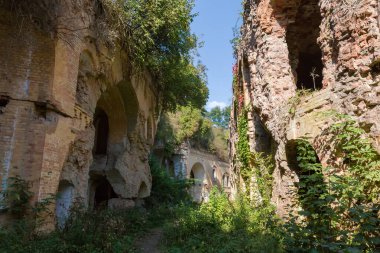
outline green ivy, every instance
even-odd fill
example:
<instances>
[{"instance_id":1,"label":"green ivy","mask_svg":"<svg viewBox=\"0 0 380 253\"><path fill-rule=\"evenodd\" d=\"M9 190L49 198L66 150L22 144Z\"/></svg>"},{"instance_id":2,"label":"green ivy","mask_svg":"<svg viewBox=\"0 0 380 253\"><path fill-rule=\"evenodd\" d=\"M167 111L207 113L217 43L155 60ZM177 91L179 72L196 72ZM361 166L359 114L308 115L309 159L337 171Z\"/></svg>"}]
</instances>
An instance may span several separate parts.
<instances>
[{"instance_id":1,"label":"green ivy","mask_svg":"<svg viewBox=\"0 0 380 253\"><path fill-rule=\"evenodd\" d=\"M248 134L248 122L247 113L248 113L246 109L243 109L239 117L238 118L237 130L238 134L238 140L236 146L236 151L238 160L240 164L240 173L246 185L248 185L252 175L253 170L252 172L251 164L252 154L250 150Z\"/></svg>"},{"instance_id":2,"label":"green ivy","mask_svg":"<svg viewBox=\"0 0 380 253\"><path fill-rule=\"evenodd\" d=\"M308 252L313 249L319 252L375 252L380 244L380 219L379 215L380 205L379 193L380 189L380 157L368 139L364 138L365 132L359 126L357 122L348 116L336 114L335 118L338 122L330 127L324 134L331 137L330 142L335 151L331 158L342 163L337 168L329 167L325 168L320 164L314 150L307 140L302 139L297 142L297 160L300 182L297 187L298 203L290 208L294 209L296 205L301 206L303 210L291 216L286 227L289 234L287 245L292 252Z\"/></svg>"},{"instance_id":3,"label":"green ivy","mask_svg":"<svg viewBox=\"0 0 380 253\"><path fill-rule=\"evenodd\" d=\"M240 174L242 177L246 186L249 186L253 175L257 181L258 190L264 202L263 205L269 205L270 203L272 188L273 179L272 175L274 167L272 161L271 157L259 152L251 152L249 143L248 132L248 116L247 118L248 110L244 107L238 119L237 129L238 133L238 140L236 145L236 149L237 157L239 162Z\"/></svg>"}]
</instances>

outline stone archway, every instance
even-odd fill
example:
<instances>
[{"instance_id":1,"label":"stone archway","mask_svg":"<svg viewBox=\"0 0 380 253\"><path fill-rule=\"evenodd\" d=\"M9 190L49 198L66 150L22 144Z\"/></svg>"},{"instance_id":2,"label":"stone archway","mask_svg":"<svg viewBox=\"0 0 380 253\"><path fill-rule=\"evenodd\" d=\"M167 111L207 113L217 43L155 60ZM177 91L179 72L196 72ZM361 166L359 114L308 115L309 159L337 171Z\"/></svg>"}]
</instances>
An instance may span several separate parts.
<instances>
[{"instance_id":1,"label":"stone archway","mask_svg":"<svg viewBox=\"0 0 380 253\"><path fill-rule=\"evenodd\" d=\"M200 203L208 199L208 192L205 186L207 185L206 177L206 173L204 167L201 163L197 163L192 166L192 168L190 172L190 179L194 180L193 181L193 184L190 190L190 193L192 197L194 202Z\"/></svg>"},{"instance_id":2,"label":"stone archway","mask_svg":"<svg viewBox=\"0 0 380 253\"><path fill-rule=\"evenodd\" d=\"M298 89L301 90L303 89L318 90L322 88L323 71L322 52L317 40L320 34L320 26L322 19L319 7L318 0L301 0L299 4L295 6L296 12L294 22L290 24L287 29L286 37L289 53L289 60L294 78Z\"/></svg>"},{"instance_id":3,"label":"stone archway","mask_svg":"<svg viewBox=\"0 0 380 253\"><path fill-rule=\"evenodd\" d=\"M121 160L127 149L131 147L133 139L131 138L136 130L138 108L137 100L131 87L125 88L130 84L126 83L122 83L108 88L100 97L97 102L93 122L95 133L93 145L93 160L89 171L91 185L101 177L106 179L108 185L95 190L92 185L89 191L89 205L96 208L97 205L96 196L100 196L101 202L107 202L112 198L126 198L131 197L131 192L137 192L139 186L128 184L127 179L130 172L128 164L120 164L119 160ZM128 189L133 186L137 189Z\"/></svg>"},{"instance_id":4,"label":"stone archway","mask_svg":"<svg viewBox=\"0 0 380 253\"><path fill-rule=\"evenodd\" d=\"M298 180L294 182L293 194L297 194L292 198L299 198L301 206L304 210L309 211L310 205L307 203L317 203L320 196L327 192L323 173L322 165L314 148L306 139L296 139L288 142L285 148L288 166L292 172L296 175ZM313 188L313 193L311 197L309 190Z\"/></svg>"},{"instance_id":5,"label":"stone archway","mask_svg":"<svg viewBox=\"0 0 380 253\"><path fill-rule=\"evenodd\" d=\"M70 214L70 210L72 206L73 202L73 196L74 188L72 184L71 185L68 181L62 180L59 184L56 203L55 213L57 221L58 228L63 228Z\"/></svg>"},{"instance_id":6,"label":"stone archway","mask_svg":"<svg viewBox=\"0 0 380 253\"><path fill-rule=\"evenodd\" d=\"M107 208L109 200L114 199L112 198L116 198L119 196L115 193L114 189L106 176L92 175L91 174L90 181L90 190L89 194L90 202L90 208L96 209L100 209Z\"/></svg>"}]
</instances>

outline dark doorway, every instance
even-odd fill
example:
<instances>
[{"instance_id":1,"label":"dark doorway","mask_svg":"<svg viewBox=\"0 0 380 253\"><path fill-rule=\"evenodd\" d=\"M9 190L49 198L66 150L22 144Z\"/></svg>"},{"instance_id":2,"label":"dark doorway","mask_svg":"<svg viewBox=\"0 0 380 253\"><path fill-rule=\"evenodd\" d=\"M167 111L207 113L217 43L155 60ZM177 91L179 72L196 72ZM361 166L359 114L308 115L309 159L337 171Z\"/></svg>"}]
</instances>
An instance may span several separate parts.
<instances>
[{"instance_id":1,"label":"dark doorway","mask_svg":"<svg viewBox=\"0 0 380 253\"><path fill-rule=\"evenodd\" d=\"M190 175L190 179L192 184L195 185L195 178L193 170L191 170Z\"/></svg>"},{"instance_id":2,"label":"dark doorway","mask_svg":"<svg viewBox=\"0 0 380 253\"><path fill-rule=\"evenodd\" d=\"M108 180L107 181L106 177L102 177L97 180L96 184L94 200L94 209L100 209L107 208L108 204L108 201L113 198L117 198L119 196L117 196Z\"/></svg>"},{"instance_id":3,"label":"dark doorway","mask_svg":"<svg viewBox=\"0 0 380 253\"><path fill-rule=\"evenodd\" d=\"M320 26L322 19L318 3L318 0L302 0L299 6L295 22L289 25L287 30L286 39L289 51L289 59L294 77L296 81L297 89L303 89L318 90L322 88L322 82L323 78L322 73L323 69L322 56L321 50L317 42L320 32Z\"/></svg>"},{"instance_id":4,"label":"dark doorway","mask_svg":"<svg viewBox=\"0 0 380 253\"><path fill-rule=\"evenodd\" d=\"M107 115L102 109L98 108L97 108L95 112L94 120L95 132L95 139L93 153L96 155L106 155L107 153L108 140L109 130L108 116Z\"/></svg>"},{"instance_id":5,"label":"dark doorway","mask_svg":"<svg viewBox=\"0 0 380 253\"><path fill-rule=\"evenodd\" d=\"M310 143L304 139L300 139L296 140L292 140L286 144L286 155L289 168L297 174L299 182L295 184L298 189L298 196L300 203L304 210L312 211L319 210L321 214L325 207L324 205L318 206L320 196L326 193L326 186L324 181L322 165L318 157L316 152Z\"/></svg>"}]
</instances>

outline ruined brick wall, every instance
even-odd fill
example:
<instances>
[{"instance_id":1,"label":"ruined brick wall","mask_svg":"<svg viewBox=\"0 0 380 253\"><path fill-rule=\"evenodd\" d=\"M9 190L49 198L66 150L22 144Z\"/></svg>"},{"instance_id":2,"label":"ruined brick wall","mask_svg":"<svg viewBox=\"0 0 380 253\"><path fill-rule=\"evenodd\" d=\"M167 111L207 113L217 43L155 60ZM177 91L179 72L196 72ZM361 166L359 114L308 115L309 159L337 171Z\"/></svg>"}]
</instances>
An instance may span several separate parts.
<instances>
[{"instance_id":1,"label":"ruined brick wall","mask_svg":"<svg viewBox=\"0 0 380 253\"><path fill-rule=\"evenodd\" d=\"M215 187L223 190L226 194L232 198L236 195L237 188L232 179L232 175L229 164L219 158L215 155L204 150L195 149L184 143L168 157L164 154L163 149L164 147L156 143L154 151L154 155L163 168L166 168L168 174L174 177L182 179L186 178L195 180L194 184L190 187L189 192L194 201L200 203L205 201L207 202L212 188Z\"/></svg>"},{"instance_id":2,"label":"ruined brick wall","mask_svg":"<svg viewBox=\"0 0 380 253\"><path fill-rule=\"evenodd\" d=\"M51 17L50 22L39 24L46 19L29 19L29 13L23 15L21 10L6 5L0 6L0 94L0 191L6 191L10 177L17 175L32 183L33 202L42 200L52 194L57 194L59 189L70 186L70 202L79 197L83 204L93 206L97 188L102 183L108 184L118 205L131 204L130 200L147 197L151 187L151 178L148 163L148 154L153 142L159 110L154 81L148 73L133 74L126 53L115 44L110 45L101 39L99 27L96 21L98 8L97 1L85 0L52 2L41 0L49 9L44 15ZM102 130L97 129L98 112L103 112L106 119ZM96 144L105 145L104 152L96 153ZM96 139L105 138L105 144ZM107 131L104 135L98 131ZM64 200L61 204L68 206Z\"/></svg>"},{"instance_id":3,"label":"ruined brick wall","mask_svg":"<svg viewBox=\"0 0 380 253\"><path fill-rule=\"evenodd\" d=\"M275 163L273 196L272 200L278 208L278 213L283 215L292 198L290 191L299 179L289 161L290 148L292 141L305 136L309 137L323 165L330 164L328 145L321 136L324 129L331 125L332 120L320 113L332 110L353 116L373 141L376 148L380 151L380 78L379 73L380 53L379 0L357 0L309 0L246 0L244 7L244 22L241 30L242 36L237 55L237 82L234 88L234 100L231 115L231 155L234 168L238 166L235 147L237 136L236 127L241 107L245 105L248 110L250 144L252 152L263 152L274 156ZM311 90L305 95L301 95L303 90Z\"/></svg>"}]
</instances>

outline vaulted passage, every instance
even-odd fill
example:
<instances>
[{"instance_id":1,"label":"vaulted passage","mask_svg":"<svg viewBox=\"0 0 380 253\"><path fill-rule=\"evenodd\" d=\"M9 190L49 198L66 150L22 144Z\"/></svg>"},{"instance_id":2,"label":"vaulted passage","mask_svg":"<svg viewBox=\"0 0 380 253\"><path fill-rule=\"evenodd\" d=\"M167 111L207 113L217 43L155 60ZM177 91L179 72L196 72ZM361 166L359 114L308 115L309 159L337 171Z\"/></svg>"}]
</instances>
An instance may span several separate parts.
<instances>
[{"instance_id":1,"label":"vaulted passage","mask_svg":"<svg viewBox=\"0 0 380 253\"><path fill-rule=\"evenodd\" d=\"M321 49L317 43L317 39L320 33L320 26L322 18L320 12L318 4L318 0L302 0L297 12L295 22L288 26L286 38L289 52L289 59L294 77L297 85L297 89L306 89L317 90L322 88L322 82L323 78L322 73L323 70L322 55Z\"/></svg>"},{"instance_id":2,"label":"vaulted passage","mask_svg":"<svg viewBox=\"0 0 380 253\"><path fill-rule=\"evenodd\" d=\"M113 198L117 198L118 197L116 193L114 191L111 185L107 179L106 177L100 177L96 179L94 186L95 190L94 199L94 208L97 209L106 208L108 205L108 201Z\"/></svg>"},{"instance_id":3,"label":"vaulted passage","mask_svg":"<svg viewBox=\"0 0 380 253\"><path fill-rule=\"evenodd\" d=\"M95 132L95 139L93 153L96 155L103 155L107 154L108 139L109 131L109 126L107 114L101 109L97 107L95 114L94 120Z\"/></svg>"},{"instance_id":4,"label":"vaulted passage","mask_svg":"<svg viewBox=\"0 0 380 253\"><path fill-rule=\"evenodd\" d=\"M313 211L318 210L320 214L323 212L325 207L316 205L313 205L318 202L320 196L326 193L326 186L323 179L322 166L317 154L311 144L307 141L303 139L299 139L288 142L286 146L286 154L289 168L297 174L299 181L296 185L298 189L297 193L301 205L304 210Z\"/></svg>"},{"instance_id":5,"label":"vaulted passage","mask_svg":"<svg viewBox=\"0 0 380 253\"><path fill-rule=\"evenodd\" d=\"M59 228L63 228L70 214L70 208L72 207L73 199L73 194L74 188L69 182L65 181L61 181L58 188L57 194L56 207L55 212L57 220L57 224Z\"/></svg>"},{"instance_id":6,"label":"vaulted passage","mask_svg":"<svg viewBox=\"0 0 380 253\"><path fill-rule=\"evenodd\" d=\"M206 189L204 189L205 182L205 170L202 164L198 163L197 163L193 165L193 166L190 173L190 179L194 179L194 183L190 190L191 196L192 194L193 201L199 203L203 202L205 197Z\"/></svg>"}]
</instances>

